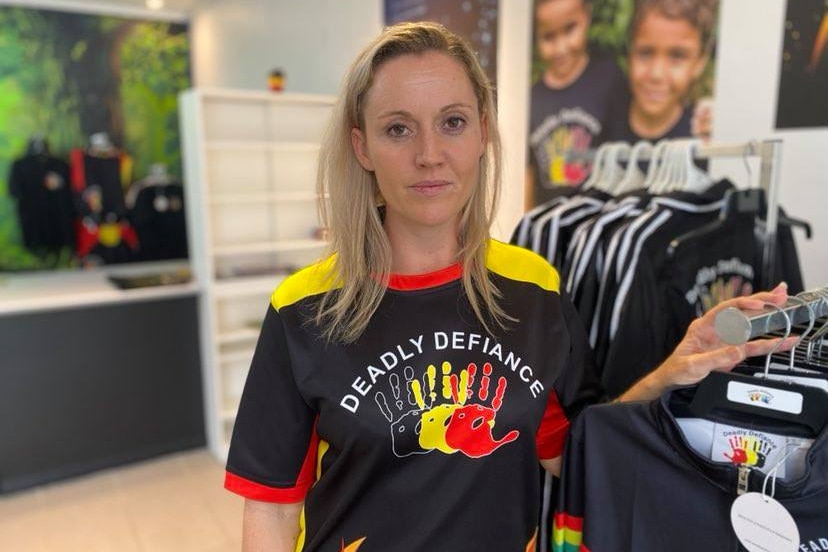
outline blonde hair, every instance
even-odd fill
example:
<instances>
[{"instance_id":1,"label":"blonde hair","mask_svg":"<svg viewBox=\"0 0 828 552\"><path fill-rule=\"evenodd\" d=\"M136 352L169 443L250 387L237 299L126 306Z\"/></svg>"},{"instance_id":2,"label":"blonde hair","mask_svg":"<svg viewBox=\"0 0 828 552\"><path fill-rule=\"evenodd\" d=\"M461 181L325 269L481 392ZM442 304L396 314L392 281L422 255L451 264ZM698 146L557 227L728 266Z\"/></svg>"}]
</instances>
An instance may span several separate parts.
<instances>
[{"instance_id":1,"label":"blonde hair","mask_svg":"<svg viewBox=\"0 0 828 552\"><path fill-rule=\"evenodd\" d=\"M486 266L489 232L499 195L501 146L496 121L496 111L491 86L473 51L465 41L438 23L400 23L390 27L364 49L351 66L343 82L343 90L334 112L320 151L317 181L321 222L329 231L333 255L333 274L328 275L339 288L325 293L319 305L315 319L327 339L348 343L356 340L363 333L386 291L392 264L390 243L384 230L379 209L381 199L375 175L360 165L352 149L350 132L354 128L364 129L364 102L377 70L385 62L402 56L436 52L444 53L464 66L476 96L479 114L487 126L488 144L479 162L478 182L461 214L459 263L463 266L462 286L475 314L490 334L493 322L502 328L509 318L495 300L501 295L490 279Z\"/></svg>"}]
</instances>

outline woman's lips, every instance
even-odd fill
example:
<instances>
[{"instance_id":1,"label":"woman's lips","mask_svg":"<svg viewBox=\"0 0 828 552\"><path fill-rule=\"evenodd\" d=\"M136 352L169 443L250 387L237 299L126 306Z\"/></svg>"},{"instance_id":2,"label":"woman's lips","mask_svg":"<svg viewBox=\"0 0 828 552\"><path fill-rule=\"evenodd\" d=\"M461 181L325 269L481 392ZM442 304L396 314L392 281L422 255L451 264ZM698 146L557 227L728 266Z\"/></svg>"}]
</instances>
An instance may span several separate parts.
<instances>
[{"instance_id":1,"label":"woman's lips","mask_svg":"<svg viewBox=\"0 0 828 552\"><path fill-rule=\"evenodd\" d=\"M411 189L420 194L426 196L430 196L437 195L450 186L450 183L446 181L422 181L410 186Z\"/></svg>"}]
</instances>

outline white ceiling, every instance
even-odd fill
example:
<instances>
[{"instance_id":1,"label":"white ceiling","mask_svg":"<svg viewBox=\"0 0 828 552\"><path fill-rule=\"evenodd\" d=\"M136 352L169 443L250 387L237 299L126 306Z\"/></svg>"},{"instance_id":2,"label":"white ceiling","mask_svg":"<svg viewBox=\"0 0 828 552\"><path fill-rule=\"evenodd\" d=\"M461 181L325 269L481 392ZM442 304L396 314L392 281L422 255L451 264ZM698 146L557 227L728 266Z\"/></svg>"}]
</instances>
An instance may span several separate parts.
<instances>
[{"instance_id":1,"label":"white ceiling","mask_svg":"<svg viewBox=\"0 0 828 552\"><path fill-rule=\"evenodd\" d=\"M146 8L145 0L83 0L78 3L94 5L96 4L105 5L114 5L138 8ZM191 12L199 2L199 0L164 0L164 10L183 12ZM204 4L209 3L202 0L200 3Z\"/></svg>"},{"instance_id":2,"label":"white ceiling","mask_svg":"<svg viewBox=\"0 0 828 552\"><path fill-rule=\"evenodd\" d=\"M0 5L7 4L31 7L62 9L69 11L100 12L116 12L121 10L136 11L134 10L150 12L146 5L146 0L0 0ZM214 3L217 0L164 0L164 7L160 10L161 14L167 13L180 14L191 14L197 7Z\"/></svg>"}]
</instances>

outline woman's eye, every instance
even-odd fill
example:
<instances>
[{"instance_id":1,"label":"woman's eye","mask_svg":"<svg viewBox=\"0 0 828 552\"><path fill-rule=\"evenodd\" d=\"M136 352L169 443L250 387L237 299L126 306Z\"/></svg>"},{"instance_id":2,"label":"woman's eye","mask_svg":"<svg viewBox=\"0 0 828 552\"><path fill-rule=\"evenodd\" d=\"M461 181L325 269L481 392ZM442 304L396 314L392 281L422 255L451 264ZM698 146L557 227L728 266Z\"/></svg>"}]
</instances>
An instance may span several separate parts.
<instances>
[{"instance_id":1,"label":"woman's eye","mask_svg":"<svg viewBox=\"0 0 828 552\"><path fill-rule=\"evenodd\" d=\"M393 124L386 128L386 132L389 136L393 138L406 136L409 132L406 126L402 124Z\"/></svg>"},{"instance_id":2,"label":"woman's eye","mask_svg":"<svg viewBox=\"0 0 828 552\"><path fill-rule=\"evenodd\" d=\"M458 116L451 116L446 119L444 124L445 128L450 131L459 131L464 129L466 125L466 121L465 118Z\"/></svg>"}]
</instances>

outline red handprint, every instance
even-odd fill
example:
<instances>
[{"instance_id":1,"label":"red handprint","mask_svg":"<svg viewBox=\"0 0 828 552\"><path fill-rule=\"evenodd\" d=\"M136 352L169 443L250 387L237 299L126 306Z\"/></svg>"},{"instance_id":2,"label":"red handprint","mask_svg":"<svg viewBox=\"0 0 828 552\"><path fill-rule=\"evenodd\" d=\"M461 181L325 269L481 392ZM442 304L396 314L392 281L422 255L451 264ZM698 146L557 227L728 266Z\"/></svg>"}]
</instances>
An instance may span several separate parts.
<instances>
[{"instance_id":1,"label":"red handprint","mask_svg":"<svg viewBox=\"0 0 828 552\"><path fill-rule=\"evenodd\" d=\"M476 458L488 455L501 446L516 439L520 433L516 430L511 430L503 438L495 439L492 434L496 413L500 409L507 384L506 377L500 377L490 407L479 404L467 404L454 411L446 427L445 439L447 444L451 447L461 451L469 457ZM480 386L478 392L478 397L482 402L488 399L492 367L490 363L485 363L482 370L483 375L480 379ZM466 394L466 390L458 389L456 380L451 380L452 394L455 398L461 397ZM471 363L467 369L470 383L473 382L477 369L476 365ZM473 394L469 392L469 399Z\"/></svg>"}]
</instances>

